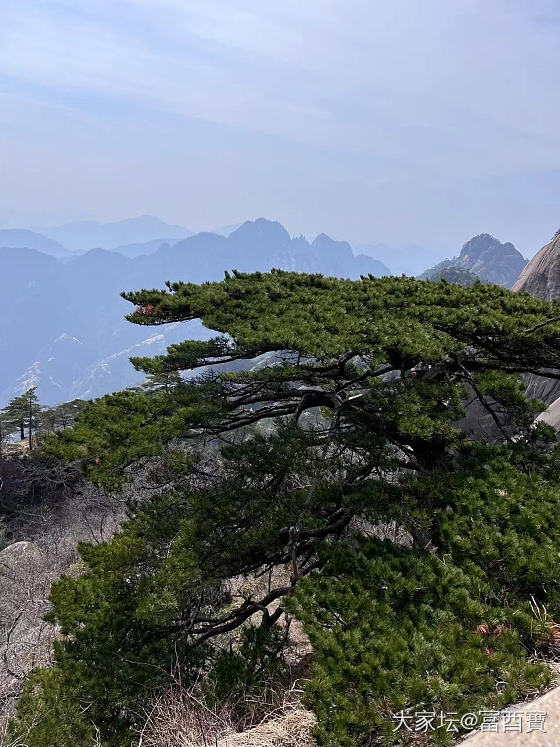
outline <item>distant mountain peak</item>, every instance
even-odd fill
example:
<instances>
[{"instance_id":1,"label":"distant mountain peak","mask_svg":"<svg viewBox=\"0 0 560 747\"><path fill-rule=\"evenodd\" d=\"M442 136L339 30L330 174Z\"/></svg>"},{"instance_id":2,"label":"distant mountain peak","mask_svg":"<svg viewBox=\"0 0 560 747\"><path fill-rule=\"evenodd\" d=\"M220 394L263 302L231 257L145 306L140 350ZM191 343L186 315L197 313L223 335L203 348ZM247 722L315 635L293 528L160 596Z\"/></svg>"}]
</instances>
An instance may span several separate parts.
<instances>
[{"instance_id":1,"label":"distant mountain peak","mask_svg":"<svg viewBox=\"0 0 560 747\"><path fill-rule=\"evenodd\" d=\"M143 214L141 215L104 224L110 226L125 226L155 227L159 230L163 227L167 227L171 226L173 228L184 230L181 226L170 224L168 224L161 219L159 217L147 214Z\"/></svg>"},{"instance_id":2,"label":"distant mountain peak","mask_svg":"<svg viewBox=\"0 0 560 747\"><path fill-rule=\"evenodd\" d=\"M337 247L347 247L351 249L350 244L346 241L342 241L336 240L331 237L325 233L319 233L316 237L312 243L312 246L318 246L325 245Z\"/></svg>"},{"instance_id":3,"label":"distant mountain peak","mask_svg":"<svg viewBox=\"0 0 560 747\"><path fill-rule=\"evenodd\" d=\"M522 256L515 248L511 242L502 243L497 238L490 234L486 233L482 233L474 237L465 243L462 248L459 257L459 261L465 261L465 257L473 261L486 252L496 252Z\"/></svg>"},{"instance_id":4,"label":"distant mountain peak","mask_svg":"<svg viewBox=\"0 0 560 747\"><path fill-rule=\"evenodd\" d=\"M268 218L260 217L253 220L245 220L233 233L242 229L249 230L247 229L263 231L261 230L280 231L289 235L285 228L279 221L267 219Z\"/></svg>"},{"instance_id":5,"label":"distant mountain peak","mask_svg":"<svg viewBox=\"0 0 560 747\"><path fill-rule=\"evenodd\" d=\"M454 268L467 271L487 282L511 288L528 262L510 241L503 243L489 233L482 233L466 241L462 247L459 255L451 259L444 260L420 275L420 279L430 279L440 276L444 271ZM452 273L447 276L453 277Z\"/></svg>"},{"instance_id":6,"label":"distant mountain peak","mask_svg":"<svg viewBox=\"0 0 560 747\"><path fill-rule=\"evenodd\" d=\"M487 232L483 232L475 236L470 239L463 244L463 249L469 246L473 246L479 244L479 243L488 244L488 243L497 245L502 243L495 236Z\"/></svg>"},{"instance_id":7,"label":"distant mountain peak","mask_svg":"<svg viewBox=\"0 0 560 747\"><path fill-rule=\"evenodd\" d=\"M236 243L242 241L251 240L264 242L262 249L273 244L282 244L290 241L290 236L281 223L261 217L253 221L246 221L228 236L228 241Z\"/></svg>"}]
</instances>

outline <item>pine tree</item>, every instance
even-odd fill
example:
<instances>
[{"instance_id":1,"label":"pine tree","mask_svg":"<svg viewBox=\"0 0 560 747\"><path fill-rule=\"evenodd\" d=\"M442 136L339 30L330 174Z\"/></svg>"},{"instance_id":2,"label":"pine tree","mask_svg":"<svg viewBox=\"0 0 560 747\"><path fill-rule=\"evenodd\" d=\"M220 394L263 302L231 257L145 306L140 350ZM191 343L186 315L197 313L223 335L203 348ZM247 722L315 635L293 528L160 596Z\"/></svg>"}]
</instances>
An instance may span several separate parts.
<instances>
[{"instance_id":1,"label":"pine tree","mask_svg":"<svg viewBox=\"0 0 560 747\"><path fill-rule=\"evenodd\" d=\"M83 400L76 400L62 403L53 407L46 407L42 409L39 426L42 433L53 433L59 430L64 430L72 426L76 417L86 404Z\"/></svg>"},{"instance_id":2,"label":"pine tree","mask_svg":"<svg viewBox=\"0 0 560 747\"><path fill-rule=\"evenodd\" d=\"M526 372L552 377L560 367L560 306L485 284L468 287L395 278L349 281L276 271L266 274L231 273L222 283L170 284L167 291L142 291L125 296L136 306L129 320L145 325L200 319L219 334L208 341L188 340L151 359L133 359L134 366L149 375L190 372L182 386L109 395L85 407L72 427L47 439L46 452L79 461L88 477L111 490L126 482L136 466L149 469L155 495L132 503L129 518L111 542L81 548L84 574L60 579L52 589L50 619L60 626L53 673L35 675L11 730L33 747L72 744L86 747L92 722L108 747L124 746L139 729L138 716L169 681L165 673L179 667L182 682L229 696L241 682L258 686L258 677L247 674L263 649L282 657L282 644L272 645L280 618L288 612L301 619L314 647L314 662L305 700L318 716L318 744L351 747L394 738L392 714L402 709L464 713L482 708L498 709L548 685L550 673L534 656L554 646L554 623L560 620L560 454L556 433L534 419L544 406L525 397L520 376ZM467 400L476 400L490 423L477 437L459 426ZM245 576L270 579L245 598L231 597L231 580ZM223 649L223 639L250 626L240 650ZM454 735L443 727L433 737L442 744ZM32 715L46 713L40 728L33 727Z\"/></svg>"},{"instance_id":3,"label":"pine tree","mask_svg":"<svg viewBox=\"0 0 560 747\"><path fill-rule=\"evenodd\" d=\"M184 383L180 373L176 371L163 371L158 373L148 373L145 381L142 385L142 388L148 391L155 391L162 390L168 393L172 388Z\"/></svg>"},{"instance_id":4,"label":"pine tree","mask_svg":"<svg viewBox=\"0 0 560 747\"><path fill-rule=\"evenodd\" d=\"M30 452L33 448L33 437L40 424L41 407L36 394L36 387L31 387L23 394L12 399L4 409L3 412L7 422L14 426L19 432L21 442L25 439L25 431L27 430L28 445Z\"/></svg>"}]
</instances>

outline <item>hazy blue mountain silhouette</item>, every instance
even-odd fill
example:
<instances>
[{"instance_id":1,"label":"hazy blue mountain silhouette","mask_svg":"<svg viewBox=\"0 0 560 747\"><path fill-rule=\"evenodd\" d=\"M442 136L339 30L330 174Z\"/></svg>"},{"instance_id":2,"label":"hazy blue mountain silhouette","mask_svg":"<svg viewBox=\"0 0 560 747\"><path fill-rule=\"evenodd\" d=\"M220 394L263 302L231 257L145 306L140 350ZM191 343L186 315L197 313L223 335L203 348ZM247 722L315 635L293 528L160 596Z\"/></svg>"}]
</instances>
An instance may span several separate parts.
<instances>
[{"instance_id":1,"label":"hazy blue mountain silhouette","mask_svg":"<svg viewBox=\"0 0 560 747\"><path fill-rule=\"evenodd\" d=\"M62 244L40 233L24 229L0 229L0 247L13 248L25 248L37 250L58 258L62 258L71 254Z\"/></svg>"},{"instance_id":2,"label":"hazy blue mountain silhouette","mask_svg":"<svg viewBox=\"0 0 560 747\"><path fill-rule=\"evenodd\" d=\"M240 227L243 223L234 223L236 224L231 224L223 226L215 227L209 231L212 233L222 235L227 237L235 230Z\"/></svg>"},{"instance_id":3,"label":"hazy blue mountain silhouette","mask_svg":"<svg viewBox=\"0 0 560 747\"><path fill-rule=\"evenodd\" d=\"M197 323L192 323L189 334L183 325L165 325L154 330L132 325L123 319L131 306L120 297L120 291L149 287L162 287L166 280L202 281L222 279L225 270L262 271L277 268L353 278L370 273L374 275L391 274L386 266L365 255L354 256L349 243L335 241L322 234L310 243L304 237L291 238L281 224L263 219L244 223L227 237L210 233L201 233L172 244L166 242L150 254L128 257L119 252L96 248L62 261L30 249L0 249L0 292L5 303L0 320L0 403L31 385L37 385L42 402L52 403L75 397L94 397L138 382L141 378L128 363L128 357L143 349L149 355L163 352L166 346L192 335L200 338L210 334Z\"/></svg>"},{"instance_id":4,"label":"hazy blue mountain silhouette","mask_svg":"<svg viewBox=\"0 0 560 747\"><path fill-rule=\"evenodd\" d=\"M44 229L43 233L73 251L83 251L98 247L108 249L112 249L120 246L146 242L158 239L164 241L166 236L172 240L180 240L192 234L190 230L180 226L170 225L156 217L145 215L134 218L108 223L101 223L93 221L72 222L55 228Z\"/></svg>"},{"instance_id":5,"label":"hazy blue mountain silhouette","mask_svg":"<svg viewBox=\"0 0 560 747\"><path fill-rule=\"evenodd\" d=\"M128 257L133 258L144 255L153 254L164 244L172 244L177 243L177 239L169 237L159 238L146 241L122 245L112 248L113 251Z\"/></svg>"}]
</instances>

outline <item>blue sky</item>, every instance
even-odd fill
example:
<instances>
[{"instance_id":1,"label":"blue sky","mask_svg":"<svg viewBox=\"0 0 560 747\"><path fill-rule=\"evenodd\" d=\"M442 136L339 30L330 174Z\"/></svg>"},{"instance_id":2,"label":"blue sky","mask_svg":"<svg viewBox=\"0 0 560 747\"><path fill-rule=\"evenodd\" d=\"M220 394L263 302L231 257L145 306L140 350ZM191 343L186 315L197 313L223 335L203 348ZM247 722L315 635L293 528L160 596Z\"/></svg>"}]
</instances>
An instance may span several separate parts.
<instances>
[{"instance_id":1,"label":"blue sky","mask_svg":"<svg viewBox=\"0 0 560 747\"><path fill-rule=\"evenodd\" d=\"M1 0L0 19L0 225L47 225L74 218L113 220L148 212L195 229L229 224L262 215L280 220L292 234L324 232L356 242L427 246L445 255L456 250L468 237L485 230L514 243L528 256L536 251L560 225L560 2L549 0L265 0Z\"/></svg>"}]
</instances>

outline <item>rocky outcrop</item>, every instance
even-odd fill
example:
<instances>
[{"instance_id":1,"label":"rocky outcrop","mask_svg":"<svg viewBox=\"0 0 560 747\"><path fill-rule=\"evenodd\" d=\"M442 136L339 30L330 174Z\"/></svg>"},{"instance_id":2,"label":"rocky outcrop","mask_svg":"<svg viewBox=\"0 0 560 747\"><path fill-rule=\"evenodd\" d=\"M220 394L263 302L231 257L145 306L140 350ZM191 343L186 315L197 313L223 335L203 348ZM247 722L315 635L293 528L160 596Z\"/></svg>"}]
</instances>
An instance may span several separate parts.
<instances>
[{"instance_id":1,"label":"rocky outcrop","mask_svg":"<svg viewBox=\"0 0 560 747\"><path fill-rule=\"evenodd\" d=\"M550 243L546 244L533 258L526 266L513 286L513 290L528 293L538 298L549 300L560 300L560 231L558 231Z\"/></svg>"},{"instance_id":2,"label":"rocky outcrop","mask_svg":"<svg viewBox=\"0 0 560 747\"><path fill-rule=\"evenodd\" d=\"M542 248L528 263L513 286L513 291L526 292L535 297L547 300L560 300L560 231L558 231L551 241ZM527 393L529 397L539 399L548 404L554 403L560 395L560 381L532 375L527 378ZM557 407L552 413L547 414L543 413L542 419L555 427L560 427L560 414Z\"/></svg>"},{"instance_id":3,"label":"rocky outcrop","mask_svg":"<svg viewBox=\"0 0 560 747\"><path fill-rule=\"evenodd\" d=\"M552 402L552 404L536 418L536 422L543 422L553 427L558 431L560 428L560 397Z\"/></svg>"}]
</instances>

